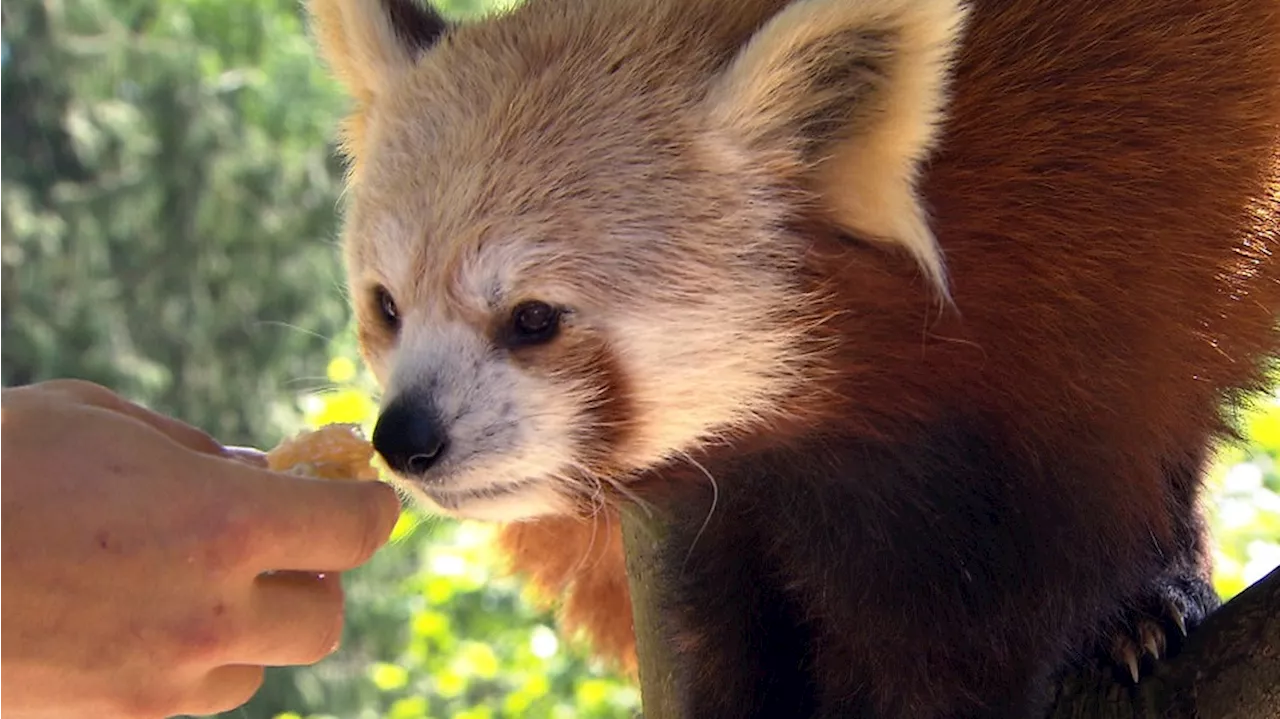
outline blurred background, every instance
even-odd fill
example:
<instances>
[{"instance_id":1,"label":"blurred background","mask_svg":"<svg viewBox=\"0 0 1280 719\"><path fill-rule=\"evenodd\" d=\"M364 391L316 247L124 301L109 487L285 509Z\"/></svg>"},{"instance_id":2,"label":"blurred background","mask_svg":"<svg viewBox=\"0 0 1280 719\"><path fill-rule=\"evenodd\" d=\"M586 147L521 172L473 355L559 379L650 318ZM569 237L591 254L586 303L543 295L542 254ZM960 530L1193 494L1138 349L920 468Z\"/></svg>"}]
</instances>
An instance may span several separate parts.
<instances>
[{"instance_id":1,"label":"blurred background","mask_svg":"<svg viewBox=\"0 0 1280 719\"><path fill-rule=\"evenodd\" d=\"M5 0L0 48L2 329L0 367L6 387L61 376L98 381L143 404L198 425L227 443L269 447L302 428L334 421L372 422L373 387L357 360L336 245L336 212L342 169L331 140L345 103L309 44L299 0ZM581 644L557 634L550 608L502 574L501 561L488 550L486 526L405 514L390 544L371 563L347 576L348 624L342 650L314 667L272 671L254 702L224 716L245 719L388 719L528 717L631 717L639 705L638 691L626 680L588 660ZM1218 590L1227 598L1280 564L1280 400L1272 396L1246 417L1250 443L1221 450L1212 478ZM504 8L519 0L441 0L436 6L457 20Z\"/></svg>"}]
</instances>

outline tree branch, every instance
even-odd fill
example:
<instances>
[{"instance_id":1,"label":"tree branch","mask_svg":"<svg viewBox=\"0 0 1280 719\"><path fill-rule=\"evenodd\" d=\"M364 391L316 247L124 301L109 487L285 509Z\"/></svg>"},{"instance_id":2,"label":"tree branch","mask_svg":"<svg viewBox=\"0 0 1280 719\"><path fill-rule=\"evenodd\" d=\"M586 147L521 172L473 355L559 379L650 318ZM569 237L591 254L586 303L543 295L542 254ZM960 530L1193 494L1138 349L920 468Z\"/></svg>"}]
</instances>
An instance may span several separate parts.
<instances>
[{"instance_id":1,"label":"tree branch","mask_svg":"<svg viewBox=\"0 0 1280 719\"><path fill-rule=\"evenodd\" d=\"M636 649L642 697L643 719L675 719L679 716L676 695L674 664L671 657L669 643L663 635L658 607L659 555L661 546L666 537L665 525L655 517L644 516L634 511L623 511L621 522L636 643Z\"/></svg>"},{"instance_id":2,"label":"tree branch","mask_svg":"<svg viewBox=\"0 0 1280 719\"><path fill-rule=\"evenodd\" d=\"M1213 613L1198 629L1193 630L1178 656L1160 662L1137 686L1120 684L1110 672L1097 668L1084 669L1061 680L1049 719L1280 719L1280 567ZM660 549L667 533L661 519L624 511L622 524L635 626L644 718L649 719L699 719L680 716L669 641L663 636L657 605Z\"/></svg>"}]
</instances>

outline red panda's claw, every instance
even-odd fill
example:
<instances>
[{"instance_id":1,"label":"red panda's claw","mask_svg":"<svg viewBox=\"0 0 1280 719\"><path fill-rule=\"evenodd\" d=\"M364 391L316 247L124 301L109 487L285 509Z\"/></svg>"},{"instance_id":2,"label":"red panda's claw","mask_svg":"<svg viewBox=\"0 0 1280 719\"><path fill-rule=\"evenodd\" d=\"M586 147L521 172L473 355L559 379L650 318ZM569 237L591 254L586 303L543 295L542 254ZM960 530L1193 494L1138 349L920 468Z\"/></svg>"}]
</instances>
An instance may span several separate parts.
<instances>
[{"instance_id":1,"label":"red panda's claw","mask_svg":"<svg viewBox=\"0 0 1280 719\"><path fill-rule=\"evenodd\" d=\"M1152 662L1158 661L1166 655L1167 641L1164 628L1154 619L1144 617L1137 620L1130 631L1118 631L1112 641L1111 654L1113 661L1126 672L1135 684L1141 680L1144 657L1149 656Z\"/></svg>"},{"instance_id":2,"label":"red panda's claw","mask_svg":"<svg viewBox=\"0 0 1280 719\"><path fill-rule=\"evenodd\" d=\"M1119 665L1126 668L1134 683L1138 683L1140 678L1139 665L1140 648L1126 635L1120 634L1115 637L1111 653L1114 661Z\"/></svg>"},{"instance_id":3,"label":"red panda's claw","mask_svg":"<svg viewBox=\"0 0 1280 719\"><path fill-rule=\"evenodd\" d=\"M1165 630L1153 621L1143 621L1139 624L1138 633L1143 646L1153 659L1160 660L1164 652L1166 643Z\"/></svg>"},{"instance_id":4,"label":"red panda's claw","mask_svg":"<svg viewBox=\"0 0 1280 719\"><path fill-rule=\"evenodd\" d=\"M1177 627L1183 637L1188 636L1188 631L1186 621L1183 612L1176 602L1170 600L1166 600L1166 611L1169 617Z\"/></svg>"},{"instance_id":5,"label":"red panda's claw","mask_svg":"<svg viewBox=\"0 0 1280 719\"><path fill-rule=\"evenodd\" d=\"M1130 648L1124 649L1124 660L1126 665L1135 684L1139 683L1139 667L1136 653Z\"/></svg>"},{"instance_id":6,"label":"red panda's claw","mask_svg":"<svg viewBox=\"0 0 1280 719\"><path fill-rule=\"evenodd\" d=\"M1145 666L1151 666L1168 655L1168 640L1166 630L1156 618L1143 615L1134 618L1127 628L1116 631L1112 639L1110 655L1122 674L1126 672L1136 685L1140 680Z\"/></svg>"}]
</instances>

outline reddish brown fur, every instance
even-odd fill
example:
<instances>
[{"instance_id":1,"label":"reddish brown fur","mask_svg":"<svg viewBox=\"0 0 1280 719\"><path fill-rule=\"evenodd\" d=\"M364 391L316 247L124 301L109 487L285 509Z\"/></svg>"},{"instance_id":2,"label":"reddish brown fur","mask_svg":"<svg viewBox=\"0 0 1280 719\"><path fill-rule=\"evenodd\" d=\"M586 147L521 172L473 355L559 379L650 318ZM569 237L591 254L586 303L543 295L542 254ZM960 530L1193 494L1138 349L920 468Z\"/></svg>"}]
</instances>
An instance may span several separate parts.
<instances>
[{"instance_id":1,"label":"reddish brown fur","mask_svg":"<svg viewBox=\"0 0 1280 719\"><path fill-rule=\"evenodd\" d=\"M623 670L634 675L636 668L635 637L631 620L629 595L621 535L615 510L607 509L587 520L555 517L504 525L499 536L499 546L508 557L513 568L523 572L545 598L564 598L559 615L562 629L570 633L585 632L594 653L617 660Z\"/></svg>"},{"instance_id":2,"label":"reddish brown fur","mask_svg":"<svg viewBox=\"0 0 1280 719\"><path fill-rule=\"evenodd\" d=\"M512 354L516 362L552 367L556 375L572 380L597 397L585 408L591 420L584 423L575 440L579 448L582 469L594 476L610 476L619 472L612 460L619 446L624 445L629 439L635 414L625 377L606 341L585 332L573 339L544 347L523 348Z\"/></svg>"},{"instance_id":3,"label":"reddish brown fur","mask_svg":"<svg viewBox=\"0 0 1280 719\"><path fill-rule=\"evenodd\" d=\"M1169 540L1172 530L1162 504L1161 459L1201 445L1223 432L1218 403L1265 385L1263 358L1276 353L1275 313L1280 297L1273 257L1280 206L1275 160L1280 109L1280 4L1267 0L1157 2L1096 0L1085 2L978 2L964 43L941 153L927 168L924 191L951 274L955 310L939 313L909 260L845 241L813 217L811 267L816 281L830 288L839 319L826 327L843 345L838 357L842 385L823 394L852 400L817 405L805 397L797 407L827 406L844 423L889 438L901 427L957 405L1001 415L1030 457L1066 445L1124 447L1123 462L1098 485L1070 488L1084 496L1108 497L1111 534L1097 541L1114 546ZM621 551L578 565L596 535L566 519L546 519L505 528L505 544L514 550L514 567L549 589L566 591L565 622L590 628L599 649L634 663L626 592L598 589L626 586ZM616 521L608 525L610 549L619 546Z\"/></svg>"}]
</instances>

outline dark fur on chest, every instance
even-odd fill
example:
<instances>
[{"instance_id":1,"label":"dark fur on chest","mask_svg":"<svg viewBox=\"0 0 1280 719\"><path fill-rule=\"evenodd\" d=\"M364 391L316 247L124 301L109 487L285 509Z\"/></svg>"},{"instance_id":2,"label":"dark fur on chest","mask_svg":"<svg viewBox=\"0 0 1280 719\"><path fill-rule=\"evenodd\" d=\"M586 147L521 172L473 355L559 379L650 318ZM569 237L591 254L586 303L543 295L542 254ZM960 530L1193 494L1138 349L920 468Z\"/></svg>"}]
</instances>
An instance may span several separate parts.
<instances>
[{"instance_id":1,"label":"dark fur on chest","mask_svg":"<svg viewBox=\"0 0 1280 719\"><path fill-rule=\"evenodd\" d=\"M1167 546L1133 529L1125 509L1095 491L1110 463L1106 446L1020 454L992 423L968 415L921 428L911 440L893 445L822 436L784 447L700 459L720 488L711 512L712 491L700 467L671 467L662 478L685 493L671 500L672 532L663 561L667 628L682 658L683 696L690 717L1035 717L1047 700L1051 677L1085 657L1101 628L1119 616L1175 556L1197 546L1195 519ZM1170 509L1184 513L1198 482L1198 466L1189 459L1176 464L1182 483L1170 483Z\"/></svg>"}]
</instances>

